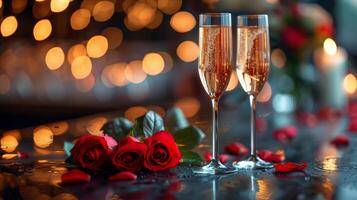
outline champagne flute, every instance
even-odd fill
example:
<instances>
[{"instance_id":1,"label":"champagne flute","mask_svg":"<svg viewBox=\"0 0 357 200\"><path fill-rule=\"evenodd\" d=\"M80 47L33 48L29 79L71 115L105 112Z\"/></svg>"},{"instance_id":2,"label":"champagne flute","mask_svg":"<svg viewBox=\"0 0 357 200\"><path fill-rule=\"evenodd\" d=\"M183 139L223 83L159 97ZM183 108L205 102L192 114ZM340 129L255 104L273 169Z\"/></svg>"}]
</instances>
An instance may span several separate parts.
<instances>
[{"instance_id":1,"label":"champagne flute","mask_svg":"<svg viewBox=\"0 0 357 200\"><path fill-rule=\"evenodd\" d=\"M242 87L249 96L251 111L251 129L250 138L251 142L250 149L250 155L248 159L243 161L237 162L232 165L238 169L262 169L273 168L272 164L264 161L257 156L256 151L256 133L255 129L256 111L256 98L262 89L269 76L270 53L269 40L268 17L267 15L246 15L246 16L237 16L237 51L236 64L238 77Z\"/></svg>"},{"instance_id":2,"label":"champagne flute","mask_svg":"<svg viewBox=\"0 0 357 200\"><path fill-rule=\"evenodd\" d=\"M232 167L228 167L224 165L219 161L218 155L218 104L219 100L226 88L230 79L233 70L232 65L232 40L231 17L231 13L206 13L199 16L200 29L199 27L199 74L203 87L211 99L213 116L212 127L212 159L209 164L199 169L195 170L195 173L212 174L223 174L235 172L236 169Z\"/></svg>"}]
</instances>

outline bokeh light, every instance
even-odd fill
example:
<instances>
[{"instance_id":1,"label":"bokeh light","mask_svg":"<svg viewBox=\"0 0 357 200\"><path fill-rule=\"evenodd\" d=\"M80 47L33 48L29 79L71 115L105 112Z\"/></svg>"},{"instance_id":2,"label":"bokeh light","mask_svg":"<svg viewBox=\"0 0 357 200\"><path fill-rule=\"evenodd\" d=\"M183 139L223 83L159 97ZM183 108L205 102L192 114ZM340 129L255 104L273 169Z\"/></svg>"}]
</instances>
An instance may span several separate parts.
<instances>
[{"instance_id":1,"label":"bokeh light","mask_svg":"<svg viewBox=\"0 0 357 200\"><path fill-rule=\"evenodd\" d=\"M179 108L183 111L184 115L189 118L195 116L198 112L200 109L200 104L199 100L193 97L184 97L176 102L175 106Z\"/></svg>"},{"instance_id":2,"label":"bokeh light","mask_svg":"<svg viewBox=\"0 0 357 200\"><path fill-rule=\"evenodd\" d=\"M12 136L16 138L18 142L19 141L21 140L21 135L20 131L15 129L16 130L12 130L6 131L3 133L3 136Z\"/></svg>"},{"instance_id":3,"label":"bokeh light","mask_svg":"<svg viewBox=\"0 0 357 200\"><path fill-rule=\"evenodd\" d=\"M19 143L18 142L17 138L11 135L5 135L7 136L3 136L0 141L1 147L2 150L8 153L10 153L16 150L17 147Z\"/></svg>"},{"instance_id":4,"label":"bokeh light","mask_svg":"<svg viewBox=\"0 0 357 200\"><path fill-rule=\"evenodd\" d=\"M104 133L103 132L101 129L106 122L108 122L108 119L104 117L97 117L89 121L87 125L86 124L86 129L89 133L93 135L99 136Z\"/></svg>"},{"instance_id":5,"label":"bokeh light","mask_svg":"<svg viewBox=\"0 0 357 200\"><path fill-rule=\"evenodd\" d=\"M3 4L2 0L0 0L0 7L1 9Z\"/></svg>"},{"instance_id":6,"label":"bokeh light","mask_svg":"<svg viewBox=\"0 0 357 200\"><path fill-rule=\"evenodd\" d=\"M108 27L102 31L102 35L108 40L108 45L109 49L114 49L120 45L123 39L123 33L119 28L113 27Z\"/></svg>"},{"instance_id":7,"label":"bokeh light","mask_svg":"<svg viewBox=\"0 0 357 200\"><path fill-rule=\"evenodd\" d=\"M62 135L68 131L69 129L69 123L65 121L58 121L60 122L55 122L47 125L51 130L54 135L57 136Z\"/></svg>"},{"instance_id":8,"label":"bokeh light","mask_svg":"<svg viewBox=\"0 0 357 200\"><path fill-rule=\"evenodd\" d=\"M351 73L350 73L346 75L343 81L343 87L345 91L348 95L351 95L355 93L357 89L357 80L355 76Z\"/></svg>"},{"instance_id":9,"label":"bokeh light","mask_svg":"<svg viewBox=\"0 0 357 200\"><path fill-rule=\"evenodd\" d=\"M81 92L86 93L92 90L95 85L95 76L92 74L91 74L83 79L76 80L75 85L77 89Z\"/></svg>"},{"instance_id":10,"label":"bokeh light","mask_svg":"<svg viewBox=\"0 0 357 200\"><path fill-rule=\"evenodd\" d=\"M33 140L36 146L41 148L45 148L50 146L53 142L53 135L54 135L50 128L46 126L40 126L36 128L35 127L33 134Z\"/></svg>"},{"instance_id":11,"label":"bokeh light","mask_svg":"<svg viewBox=\"0 0 357 200\"><path fill-rule=\"evenodd\" d=\"M125 111L124 115L127 119L131 121L135 121L135 119L143 115L147 112L148 112L148 109L142 106L133 106L135 107L131 107Z\"/></svg>"},{"instance_id":12,"label":"bokeh light","mask_svg":"<svg viewBox=\"0 0 357 200\"><path fill-rule=\"evenodd\" d=\"M257 99L258 102L267 102L271 99L272 93L272 89L269 83L267 82L266 82L263 87L261 92L258 94Z\"/></svg>"},{"instance_id":13,"label":"bokeh light","mask_svg":"<svg viewBox=\"0 0 357 200\"><path fill-rule=\"evenodd\" d=\"M199 48L197 44L195 42L191 41L183 41L182 44L181 42L177 48L176 52L178 56L182 61L187 62L191 62L195 61L198 57L199 52Z\"/></svg>"},{"instance_id":14,"label":"bokeh light","mask_svg":"<svg viewBox=\"0 0 357 200\"><path fill-rule=\"evenodd\" d=\"M108 48L108 41L104 36L100 35L96 35L89 39L86 46L88 56L92 57L93 58L97 58L101 57L107 52Z\"/></svg>"},{"instance_id":15,"label":"bokeh light","mask_svg":"<svg viewBox=\"0 0 357 200\"><path fill-rule=\"evenodd\" d=\"M11 86L11 82L7 75L5 74L0 74L0 94L3 95L4 95L9 92Z\"/></svg>"},{"instance_id":16,"label":"bokeh light","mask_svg":"<svg viewBox=\"0 0 357 200\"><path fill-rule=\"evenodd\" d=\"M116 86L120 87L128 84L128 81L125 76L125 71L127 64L125 63L115 63L104 68L103 72L102 73L102 80L105 85L109 87Z\"/></svg>"},{"instance_id":17,"label":"bokeh light","mask_svg":"<svg viewBox=\"0 0 357 200\"><path fill-rule=\"evenodd\" d=\"M63 52L62 48L58 47L52 47L46 54L45 60L47 67L51 70L55 70L61 67L64 62L65 58L64 52Z\"/></svg>"},{"instance_id":18,"label":"bokeh light","mask_svg":"<svg viewBox=\"0 0 357 200\"><path fill-rule=\"evenodd\" d=\"M285 53L280 49L274 49L271 54L271 60L272 64L278 68L283 68L285 66L287 59Z\"/></svg>"},{"instance_id":19,"label":"bokeh light","mask_svg":"<svg viewBox=\"0 0 357 200\"><path fill-rule=\"evenodd\" d=\"M325 40L323 44L324 51L329 55L335 55L337 51L337 46L333 39L329 38L325 39Z\"/></svg>"},{"instance_id":20,"label":"bokeh light","mask_svg":"<svg viewBox=\"0 0 357 200\"><path fill-rule=\"evenodd\" d=\"M226 89L226 91L231 91L235 89L238 85L239 81L238 80L237 74L236 73L232 73L231 76L230 80Z\"/></svg>"},{"instance_id":21,"label":"bokeh light","mask_svg":"<svg viewBox=\"0 0 357 200\"><path fill-rule=\"evenodd\" d=\"M135 60L131 62L126 66L126 68L124 72L126 79L132 83L137 84L141 83L142 82L146 79L146 75L142 68L142 61L138 60Z\"/></svg>"},{"instance_id":22,"label":"bokeh light","mask_svg":"<svg viewBox=\"0 0 357 200\"><path fill-rule=\"evenodd\" d=\"M196 20L192 14L188 12L184 11L181 11L176 13L171 17L170 24L173 29L178 32L183 33L187 32L191 30L195 27L196 23Z\"/></svg>"},{"instance_id":23,"label":"bokeh light","mask_svg":"<svg viewBox=\"0 0 357 200\"><path fill-rule=\"evenodd\" d=\"M165 63L161 55L157 53L149 53L144 56L142 64L143 66L143 71L148 74L151 75L157 75L163 71Z\"/></svg>"},{"instance_id":24,"label":"bokeh light","mask_svg":"<svg viewBox=\"0 0 357 200\"><path fill-rule=\"evenodd\" d=\"M65 10L68 6L70 2L70 0L51 0L50 5L51 11L55 13L61 12Z\"/></svg>"},{"instance_id":25,"label":"bokeh light","mask_svg":"<svg viewBox=\"0 0 357 200\"><path fill-rule=\"evenodd\" d=\"M162 11L161 13L158 9L157 11L156 9L155 14L152 19L150 23L145 26L150 29L155 29L160 26L163 20L163 16Z\"/></svg>"},{"instance_id":26,"label":"bokeh light","mask_svg":"<svg viewBox=\"0 0 357 200\"><path fill-rule=\"evenodd\" d=\"M81 30L85 28L89 25L90 21L91 15L90 11L86 9L78 9L71 15L70 22L71 26L73 30Z\"/></svg>"},{"instance_id":27,"label":"bokeh light","mask_svg":"<svg viewBox=\"0 0 357 200\"><path fill-rule=\"evenodd\" d=\"M166 14L170 15L173 14L179 10L181 10L180 9L182 5L182 0L158 0L158 4L157 5L160 10Z\"/></svg>"},{"instance_id":28,"label":"bokeh light","mask_svg":"<svg viewBox=\"0 0 357 200\"><path fill-rule=\"evenodd\" d=\"M81 56L87 56L87 51L85 45L81 44L77 44L73 46L68 50L67 55L67 59L69 64L72 64L73 60L78 57Z\"/></svg>"},{"instance_id":29,"label":"bokeh light","mask_svg":"<svg viewBox=\"0 0 357 200\"><path fill-rule=\"evenodd\" d=\"M79 56L74 59L71 65L71 71L74 78L79 79L83 79L87 77L91 73L92 69L92 63L89 57L87 56Z\"/></svg>"},{"instance_id":30,"label":"bokeh light","mask_svg":"<svg viewBox=\"0 0 357 200\"><path fill-rule=\"evenodd\" d=\"M25 10L25 9L27 5L27 0L11 0L11 2L12 12L16 14L20 13Z\"/></svg>"},{"instance_id":31,"label":"bokeh light","mask_svg":"<svg viewBox=\"0 0 357 200\"><path fill-rule=\"evenodd\" d=\"M18 24L17 19L13 16L8 16L10 17L6 17L1 23L1 27L0 28L2 36L6 37L10 36L15 33L16 29L17 31Z\"/></svg>"},{"instance_id":32,"label":"bokeh light","mask_svg":"<svg viewBox=\"0 0 357 200\"><path fill-rule=\"evenodd\" d=\"M125 24L129 29L138 30L150 24L154 18L156 13L156 12L155 8L154 8L147 4L148 3L138 1L138 2L133 5L133 6L129 8L126 22Z\"/></svg>"},{"instance_id":33,"label":"bokeh light","mask_svg":"<svg viewBox=\"0 0 357 200\"><path fill-rule=\"evenodd\" d=\"M52 27L51 23L48 19L44 19L39 21L35 24L35 25L33 29L33 33L35 40L40 41L44 40L49 37L52 31Z\"/></svg>"},{"instance_id":34,"label":"bokeh light","mask_svg":"<svg viewBox=\"0 0 357 200\"><path fill-rule=\"evenodd\" d=\"M113 16L114 12L114 3L110 1L98 1L100 2L96 3L93 9L92 14L94 19L99 22L103 22L108 20Z\"/></svg>"},{"instance_id":35,"label":"bokeh light","mask_svg":"<svg viewBox=\"0 0 357 200\"><path fill-rule=\"evenodd\" d=\"M161 56L164 60L165 65L164 68L163 73L165 73L169 71L173 68L173 60L171 56L171 55L166 52L160 51L161 52L156 52L161 55Z\"/></svg>"}]
</instances>

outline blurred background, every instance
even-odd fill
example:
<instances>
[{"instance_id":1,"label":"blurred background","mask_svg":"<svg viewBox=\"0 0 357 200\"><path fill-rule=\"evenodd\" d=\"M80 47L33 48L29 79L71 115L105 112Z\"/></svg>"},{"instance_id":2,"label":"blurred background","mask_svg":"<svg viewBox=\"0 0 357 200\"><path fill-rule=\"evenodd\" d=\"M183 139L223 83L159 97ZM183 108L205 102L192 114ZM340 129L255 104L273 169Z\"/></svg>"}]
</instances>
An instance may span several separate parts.
<instances>
[{"instance_id":1,"label":"blurred background","mask_svg":"<svg viewBox=\"0 0 357 200\"><path fill-rule=\"evenodd\" d=\"M357 40L354 20L357 16L357 0L346 0L342 1L326 0L295 1L287 0L89 0L18 0L0 1L0 44L0 128L5 130L24 127L97 113L119 110L124 110L127 117L132 113L144 113L148 108L160 112L173 105L181 107L187 117L193 117L199 112L210 112L208 97L202 87L197 73L198 39L198 14L204 12L232 12L234 25L236 15L267 13L270 20L271 52L271 70L269 82L265 86L258 99L266 113L280 113L313 112L324 107L340 109L344 108L349 100L356 96L357 82L355 75L355 60L357 53ZM222 103L222 107L236 109L242 104L247 104L247 96L240 88L236 74L233 74Z\"/></svg>"}]
</instances>

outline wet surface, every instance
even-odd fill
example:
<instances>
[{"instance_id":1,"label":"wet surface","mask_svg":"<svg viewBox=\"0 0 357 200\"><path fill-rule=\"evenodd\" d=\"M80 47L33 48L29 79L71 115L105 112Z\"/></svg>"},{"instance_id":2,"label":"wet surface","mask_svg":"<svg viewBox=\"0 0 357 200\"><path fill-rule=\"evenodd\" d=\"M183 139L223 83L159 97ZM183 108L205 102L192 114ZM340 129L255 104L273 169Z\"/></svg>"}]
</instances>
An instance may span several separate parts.
<instances>
[{"instance_id":1,"label":"wet surface","mask_svg":"<svg viewBox=\"0 0 357 200\"><path fill-rule=\"evenodd\" d=\"M351 146L339 149L329 144L331 138L345 131L346 119L342 118L333 123L324 121L312 129L298 124L299 134L290 144L282 144L272 139L272 130L282 125L273 121L279 117L270 116L271 123L267 129L258 135L258 149L281 150L285 152L286 160L297 162L308 161L309 165L305 172L297 172L286 174L275 173L271 170L251 172L247 171L240 171L234 174L222 176L208 176L196 175L192 172L193 166L180 166L168 172L154 173L143 172L138 175L138 180L126 182L108 182L104 176L98 175L93 176L91 183L64 187L59 185L61 175L67 171L64 161L66 157L63 147L64 141L72 141L77 137L89 131L95 133L97 128L105 121L116 114L107 114L80 119L71 120L67 122L55 123L48 125L54 134L50 137L54 140L46 147L39 147L47 144L37 144L33 137L34 132L38 126L18 131L22 134L17 149L22 152L29 152L29 159L11 158L13 159L0 159L0 189L3 199L124 199L319 199L352 199L357 196L357 147L352 144L356 143L357 137L347 132L351 138ZM234 141L238 141L249 145L248 122L244 121L237 124L225 119L234 119L235 113L227 113L222 116L221 135L221 146ZM210 129L207 118L203 117L191 120L208 134ZM210 149L209 135L196 151L201 153ZM243 158L232 157L230 162ZM288 124L295 123L291 120Z\"/></svg>"}]
</instances>

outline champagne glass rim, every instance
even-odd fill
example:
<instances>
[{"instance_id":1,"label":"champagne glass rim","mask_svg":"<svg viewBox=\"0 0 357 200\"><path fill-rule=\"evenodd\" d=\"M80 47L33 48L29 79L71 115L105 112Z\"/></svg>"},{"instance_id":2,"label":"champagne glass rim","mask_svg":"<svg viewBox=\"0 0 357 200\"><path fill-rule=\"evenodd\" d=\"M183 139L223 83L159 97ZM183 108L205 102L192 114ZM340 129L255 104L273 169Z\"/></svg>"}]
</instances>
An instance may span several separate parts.
<instances>
[{"instance_id":1,"label":"champagne glass rim","mask_svg":"<svg viewBox=\"0 0 357 200\"><path fill-rule=\"evenodd\" d=\"M230 16L231 14L232 13L225 12L219 13L221 12L208 12L206 13L202 13L198 15L203 16L211 16L215 17L224 16Z\"/></svg>"},{"instance_id":2,"label":"champagne glass rim","mask_svg":"<svg viewBox=\"0 0 357 200\"><path fill-rule=\"evenodd\" d=\"M238 15L237 18L249 18L253 19L262 18L266 18L269 16L266 14L253 14L251 15Z\"/></svg>"}]
</instances>

